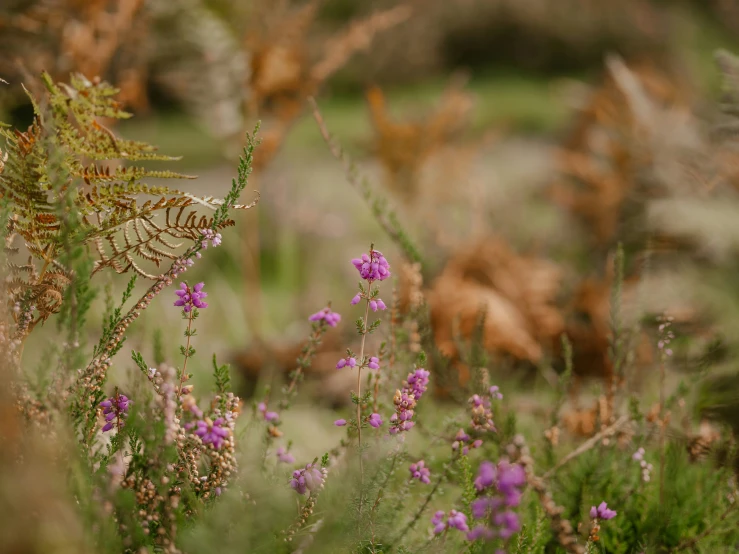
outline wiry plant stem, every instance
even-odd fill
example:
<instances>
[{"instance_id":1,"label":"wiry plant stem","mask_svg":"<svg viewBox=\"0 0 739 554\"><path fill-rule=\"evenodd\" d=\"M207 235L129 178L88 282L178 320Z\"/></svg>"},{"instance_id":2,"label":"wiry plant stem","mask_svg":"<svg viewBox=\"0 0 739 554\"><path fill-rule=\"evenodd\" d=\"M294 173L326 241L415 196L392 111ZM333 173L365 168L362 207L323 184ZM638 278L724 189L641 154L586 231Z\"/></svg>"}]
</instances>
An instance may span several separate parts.
<instances>
[{"instance_id":1,"label":"wiry plant stem","mask_svg":"<svg viewBox=\"0 0 739 554\"><path fill-rule=\"evenodd\" d=\"M665 416L664 412L665 404L665 362L664 355L660 355L660 379L659 402L659 413L658 420L660 427L659 445L660 455L660 467L659 498L660 506L664 506L664 477L666 461L665 458Z\"/></svg>"},{"instance_id":2,"label":"wiry plant stem","mask_svg":"<svg viewBox=\"0 0 739 554\"><path fill-rule=\"evenodd\" d=\"M361 371L363 363L366 338L368 330L367 326L370 302L369 295L372 285L370 281L368 289L368 294L366 300L363 329L360 349L358 370L357 375L357 413L358 449L360 472L360 483L363 487L364 476L363 471L363 460L361 448ZM361 517L362 503L362 491L360 487L360 501L359 508Z\"/></svg>"},{"instance_id":3,"label":"wiry plant stem","mask_svg":"<svg viewBox=\"0 0 739 554\"><path fill-rule=\"evenodd\" d=\"M190 356L190 349L192 330L192 324L194 317L194 309L188 312L188 325L186 335L187 336L186 345L184 353L184 358L183 367L181 371L178 386L177 394L177 398L180 399L181 397L182 386L186 378L186 369L188 360Z\"/></svg>"}]
</instances>

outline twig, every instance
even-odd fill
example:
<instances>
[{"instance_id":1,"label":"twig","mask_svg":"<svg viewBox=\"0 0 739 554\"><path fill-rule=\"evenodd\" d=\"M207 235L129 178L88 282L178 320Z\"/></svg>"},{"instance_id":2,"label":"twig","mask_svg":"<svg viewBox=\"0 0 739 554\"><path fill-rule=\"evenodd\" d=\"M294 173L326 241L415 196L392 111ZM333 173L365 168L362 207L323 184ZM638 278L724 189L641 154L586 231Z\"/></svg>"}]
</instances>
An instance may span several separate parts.
<instances>
[{"instance_id":1,"label":"twig","mask_svg":"<svg viewBox=\"0 0 739 554\"><path fill-rule=\"evenodd\" d=\"M625 415L622 416L611 425L595 435L586 441L559 461L555 466L542 475L542 479L547 479L568 462L594 447L600 440L612 434L622 426L629 421L629 417Z\"/></svg>"}]
</instances>

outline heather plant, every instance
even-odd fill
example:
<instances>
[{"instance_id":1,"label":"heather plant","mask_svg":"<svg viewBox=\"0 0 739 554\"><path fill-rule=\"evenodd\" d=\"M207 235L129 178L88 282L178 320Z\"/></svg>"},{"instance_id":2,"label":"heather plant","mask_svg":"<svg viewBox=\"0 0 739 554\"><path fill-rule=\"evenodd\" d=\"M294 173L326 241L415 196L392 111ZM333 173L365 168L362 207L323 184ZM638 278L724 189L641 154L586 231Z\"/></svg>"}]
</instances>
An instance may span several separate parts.
<instances>
[{"instance_id":1,"label":"heather plant","mask_svg":"<svg viewBox=\"0 0 739 554\"><path fill-rule=\"evenodd\" d=\"M248 182L257 139L250 133L230 191L223 200L142 184L142 179L178 176L124 163L162 158L148 145L120 139L102 123L104 117L123 117L110 86L75 77L70 87L45 78L47 96L35 100L36 118L28 132L1 130L4 139L0 181L3 197L6 291L0 339L5 356L0 397L14 408L3 414L0 495L3 508L21 506L0 523L4 530L25 513L44 513L44 497L15 490L4 475L27 475L26 462L43 463L61 478L48 494L63 498L80 534L78 552L486 552L731 552L739 542L735 436L723 428L698 456L686 441L696 403L688 386L668 380L682 332L668 312L649 328L659 371L659 401L627 388L633 367L634 329L621 316L623 271L615 271L610 346L616 372L607 384L596 432L584 439L567 435L561 420L574 369L570 341L562 337L566 371L552 380L534 417L520 408L525 392L495 369L503 362L486 354L484 312L474 333L454 336L469 379L453 378L454 368L434 344L429 326L429 307L419 286L407 311L399 310L397 275L403 262L377 241L356 259L336 261L353 266L360 276L355 296L317 305L304 318L311 331L285 384L260 389L247 410L232 390L229 369L212 356L214 391L207 394L193 377L193 360L208 343L198 330L218 290L188 277L191 265L229 241L230 213ZM346 343L331 372L353 372L350 402L322 423L336 441L324 450L309 442L298 454L285 421L302 394L304 379L327 333L338 333L354 309L357 343ZM161 292L168 310L181 314L180 359L168 360L159 345L150 364L142 350L129 352L135 372L120 380L126 335ZM82 331L95 293L94 273L109 272L132 274L118 306L109 301L97 343L90 348ZM23 355L29 336L55 317L66 342L50 356L51 375L46 381L29 378ZM335 147L376 218L409 262L423 259L387 203L359 178L346 157ZM63 543L0 532L2 550L49 551ZM61 446L57 456L44 456L39 441ZM152 281L143 293L136 290L139 278ZM621 265L626 255L619 249L613 259Z\"/></svg>"}]
</instances>

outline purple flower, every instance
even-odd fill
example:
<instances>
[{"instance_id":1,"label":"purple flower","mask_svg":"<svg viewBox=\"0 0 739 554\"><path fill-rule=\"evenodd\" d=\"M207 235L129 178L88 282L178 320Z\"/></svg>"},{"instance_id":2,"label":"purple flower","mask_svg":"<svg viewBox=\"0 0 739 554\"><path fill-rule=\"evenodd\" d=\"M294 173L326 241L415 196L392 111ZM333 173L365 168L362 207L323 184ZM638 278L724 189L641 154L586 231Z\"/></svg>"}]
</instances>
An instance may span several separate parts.
<instances>
[{"instance_id":1,"label":"purple flower","mask_svg":"<svg viewBox=\"0 0 739 554\"><path fill-rule=\"evenodd\" d=\"M499 387L496 385L489 387L489 393L492 399L502 399L503 397L502 393L499 392Z\"/></svg>"},{"instance_id":2,"label":"purple flower","mask_svg":"<svg viewBox=\"0 0 739 554\"><path fill-rule=\"evenodd\" d=\"M497 431L494 424L491 406L491 398L497 399L502 398L497 386L492 386L489 390L490 398L486 396L484 397L475 394L467 401L470 405L472 414L471 425L473 429L480 431Z\"/></svg>"},{"instance_id":3,"label":"purple flower","mask_svg":"<svg viewBox=\"0 0 739 554\"><path fill-rule=\"evenodd\" d=\"M407 431L415 425L412 419L416 402L412 393L408 392L408 389L404 388L403 391L396 390L393 400L397 411L391 416L390 420L391 424L390 429L391 434Z\"/></svg>"},{"instance_id":4,"label":"purple flower","mask_svg":"<svg viewBox=\"0 0 739 554\"><path fill-rule=\"evenodd\" d=\"M370 357L368 365L368 368L376 370L379 369L379 359L376 357Z\"/></svg>"},{"instance_id":5,"label":"purple flower","mask_svg":"<svg viewBox=\"0 0 739 554\"><path fill-rule=\"evenodd\" d=\"M433 534L440 534L447 529L454 528L464 532L469 531L466 520L466 514L451 509L445 522L444 520L446 515L445 512L440 510L436 512L432 518L431 522L434 527Z\"/></svg>"},{"instance_id":6,"label":"purple flower","mask_svg":"<svg viewBox=\"0 0 739 554\"><path fill-rule=\"evenodd\" d=\"M345 367L348 367L353 368L356 366L357 362L355 358L347 356L346 358L343 358L338 361L336 365L336 369L341 369Z\"/></svg>"},{"instance_id":7,"label":"purple flower","mask_svg":"<svg viewBox=\"0 0 739 554\"><path fill-rule=\"evenodd\" d=\"M338 419L334 421L334 425L340 427L342 427L346 425L347 423L348 422L344 419Z\"/></svg>"},{"instance_id":8,"label":"purple flower","mask_svg":"<svg viewBox=\"0 0 739 554\"><path fill-rule=\"evenodd\" d=\"M189 313L193 308L204 309L209 305L201 299L207 297L207 293L202 291L204 284L203 282L196 284L192 289L184 282L180 284L180 289L175 291L175 293L179 298L174 302L174 306L183 307L184 312Z\"/></svg>"},{"instance_id":9,"label":"purple flower","mask_svg":"<svg viewBox=\"0 0 739 554\"><path fill-rule=\"evenodd\" d=\"M335 327L341 319L341 315L333 311L329 308L331 307L327 307L317 312L309 317L309 321L316 322L324 320L327 325L331 327Z\"/></svg>"},{"instance_id":10,"label":"purple flower","mask_svg":"<svg viewBox=\"0 0 739 554\"><path fill-rule=\"evenodd\" d=\"M595 506L591 507L590 514L591 519L595 519L608 520L613 519L617 514L617 512L608 508L607 504L604 500L597 508Z\"/></svg>"},{"instance_id":11,"label":"purple flower","mask_svg":"<svg viewBox=\"0 0 739 554\"><path fill-rule=\"evenodd\" d=\"M377 298L377 299L370 300L369 304L371 309L375 312L379 309L379 310L383 310L387 309L385 304L381 299Z\"/></svg>"},{"instance_id":12,"label":"purple flower","mask_svg":"<svg viewBox=\"0 0 739 554\"><path fill-rule=\"evenodd\" d=\"M493 521L499 528L498 533L501 538L506 539L513 535L521 529L521 527L518 515L514 512L510 511L505 511L494 516Z\"/></svg>"},{"instance_id":13,"label":"purple flower","mask_svg":"<svg viewBox=\"0 0 739 554\"><path fill-rule=\"evenodd\" d=\"M452 450L456 451L462 447L461 451L462 455L466 456L471 448L474 449L479 448L484 442L480 439L473 440L470 445L471 437L461 428L456 435L453 443L452 444Z\"/></svg>"},{"instance_id":14,"label":"purple flower","mask_svg":"<svg viewBox=\"0 0 739 554\"><path fill-rule=\"evenodd\" d=\"M370 250L369 254L364 254L359 258L353 259L352 263L359 272L361 277L369 282L376 281L381 281L386 279L391 276L389 264L381 252L374 250Z\"/></svg>"},{"instance_id":15,"label":"purple flower","mask_svg":"<svg viewBox=\"0 0 739 554\"><path fill-rule=\"evenodd\" d=\"M429 372L423 368L418 368L408 375L406 382L414 396L415 400L418 401L427 389L429 381L430 372Z\"/></svg>"},{"instance_id":16,"label":"purple flower","mask_svg":"<svg viewBox=\"0 0 739 554\"><path fill-rule=\"evenodd\" d=\"M316 467L315 464L309 463L302 469L294 471L289 485L299 494L303 495L307 492L316 490L323 487L324 480L327 474L327 469Z\"/></svg>"},{"instance_id":17,"label":"purple flower","mask_svg":"<svg viewBox=\"0 0 739 554\"><path fill-rule=\"evenodd\" d=\"M216 232L212 229L207 228L203 230L201 238L201 247L205 249L208 247L208 240L210 240L213 247L217 247L221 244L222 238L221 234Z\"/></svg>"},{"instance_id":18,"label":"purple flower","mask_svg":"<svg viewBox=\"0 0 739 554\"><path fill-rule=\"evenodd\" d=\"M422 460L418 461L418 462L410 464L409 469L411 475L411 479L416 479L423 483L428 484L430 483L430 470L425 467L425 462Z\"/></svg>"},{"instance_id":19,"label":"purple flower","mask_svg":"<svg viewBox=\"0 0 739 554\"><path fill-rule=\"evenodd\" d=\"M498 475L496 467L492 462L487 461L483 461L480 466L478 471L478 475L474 483L477 490L480 491L493 485Z\"/></svg>"},{"instance_id":20,"label":"purple flower","mask_svg":"<svg viewBox=\"0 0 739 554\"><path fill-rule=\"evenodd\" d=\"M106 432L116 427L120 430L123 426L125 417L127 418L130 401L125 395L118 393L101 402L100 405L103 409L103 413L106 423L102 428L102 432Z\"/></svg>"},{"instance_id":21,"label":"purple flower","mask_svg":"<svg viewBox=\"0 0 739 554\"><path fill-rule=\"evenodd\" d=\"M294 457L283 447L281 446L277 448L276 455L279 462L291 464L295 462Z\"/></svg>"},{"instance_id":22,"label":"purple flower","mask_svg":"<svg viewBox=\"0 0 739 554\"><path fill-rule=\"evenodd\" d=\"M350 303L351 305L355 305L359 303L361 300L362 297L358 292L352 299Z\"/></svg>"},{"instance_id":23,"label":"purple flower","mask_svg":"<svg viewBox=\"0 0 739 554\"><path fill-rule=\"evenodd\" d=\"M475 541L480 539L487 540L491 540L496 536L493 530L487 527L482 525L478 525L470 531L467 535L467 540L471 541Z\"/></svg>"},{"instance_id":24,"label":"purple flower","mask_svg":"<svg viewBox=\"0 0 739 554\"><path fill-rule=\"evenodd\" d=\"M276 422L279 418L279 414L276 412L267 410L267 406L265 402L260 402L257 407L258 411L262 413L264 420L268 422Z\"/></svg>"},{"instance_id":25,"label":"purple flower","mask_svg":"<svg viewBox=\"0 0 739 554\"><path fill-rule=\"evenodd\" d=\"M201 438L203 444L211 444L215 450L220 450L223 445L225 440L230 434L230 429L224 426L226 421L222 418L219 418L212 422L208 417L203 420L198 420L196 423L196 427L194 433Z\"/></svg>"},{"instance_id":26,"label":"purple flower","mask_svg":"<svg viewBox=\"0 0 739 554\"><path fill-rule=\"evenodd\" d=\"M470 506L473 519L484 520L484 524L475 528L468 536L468 540L474 541L479 539L488 540L496 536L505 540L520 530L520 523L518 515L514 511L504 509L519 505L522 493L522 489L526 482L526 476L522 466L502 460L496 465L488 461L482 462L479 468L475 486L481 496L472 502Z\"/></svg>"},{"instance_id":27,"label":"purple flower","mask_svg":"<svg viewBox=\"0 0 739 554\"><path fill-rule=\"evenodd\" d=\"M374 413L370 415L368 419L368 423L374 428L379 428L382 424L383 422L381 417L378 413Z\"/></svg>"}]
</instances>

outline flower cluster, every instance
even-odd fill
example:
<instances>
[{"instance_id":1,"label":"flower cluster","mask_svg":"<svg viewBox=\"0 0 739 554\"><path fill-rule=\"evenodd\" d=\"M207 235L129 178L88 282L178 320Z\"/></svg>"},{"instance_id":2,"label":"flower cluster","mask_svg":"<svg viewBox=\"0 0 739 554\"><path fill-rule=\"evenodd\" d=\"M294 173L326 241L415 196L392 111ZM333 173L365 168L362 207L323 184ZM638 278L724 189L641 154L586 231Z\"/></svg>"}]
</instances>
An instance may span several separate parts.
<instances>
[{"instance_id":1,"label":"flower cluster","mask_svg":"<svg viewBox=\"0 0 739 554\"><path fill-rule=\"evenodd\" d=\"M295 462L294 458L284 447L280 446L277 449L275 454L279 462L291 464Z\"/></svg>"},{"instance_id":2,"label":"flower cluster","mask_svg":"<svg viewBox=\"0 0 739 554\"><path fill-rule=\"evenodd\" d=\"M279 418L279 413L272 411L268 411L267 406L265 402L260 402L257 407L257 409L263 416L264 420L270 422L276 422Z\"/></svg>"},{"instance_id":3,"label":"flower cluster","mask_svg":"<svg viewBox=\"0 0 739 554\"><path fill-rule=\"evenodd\" d=\"M651 478L651 472L653 469L653 465L649 463L644 459L645 451L644 447L640 447L632 456L632 460L639 461L641 467L642 479L645 482L649 482Z\"/></svg>"},{"instance_id":4,"label":"flower cluster","mask_svg":"<svg viewBox=\"0 0 739 554\"><path fill-rule=\"evenodd\" d=\"M431 522L434 527L433 532L438 535L451 528L457 529L464 532L470 531L467 525L467 519L465 514L452 509L448 515L443 511L439 510L433 515Z\"/></svg>"},{"instance_id":5,"label":"flower cluster","mask_svg":"<svg viewBox=\"0 0 739 554\"><path fill-rule=\"evenodd\" d=\"M219 417L214 422L207 418L198 420L193 424L188 424L190 428L195 427L194 434L200 437L203 443L212 445L215 450L221 450L225 440L230 434L230 429L227 427L224 419Z\"/></svg>"},{"instance_id":6,"label":"flower cluster","mask_svg":"<svg viewBox=\"0 0 739 554\"><path fill-rule=\"evenodd\" d=\"M125 417L127 418L130 401L125 395L116 393L116 394L101 402L100 405L103 409L103 414L107 423L101 428L104 433L116 427L119 429L123 427Z\"/></svg>"},{"instance_id":7,"label":"flower cluster","mask_svg":"<svg viewBox=\"0 0 739 554\"><path fill-rule=\"evenodd\" d=\"M617 512L608 508L607 504L604 500L598 507L592 506L589 514L591 519L608 520L613 519L617 514Z\"/></svg>"},{"instance_id":8,"label":"flower cluster","mask_svg":"<svg viewBox=\"0 0 739 554\"><path fill-rule=\"evenodd\" d=\"M422 368L417 368L408 375L402 390L396 390L393 401L397 411L391 417L391 423L390 434L396 434L399 432L406 431L413 427L415 424L412 420L416 404L427 389L429 381L429 372Z\"/></svg>"},{"instance_id":9,"label":"flower cluster","mask_svg":"<svg viewBox=\"0 0 739 554\"><path fill-rule=\"evenodd\" d=\"M364 254L359 258L352 259L352 263L359 272L362 279L369 281L382 281L390 277L390 265L380 251L371 249L369 254Z\"/></svg>"},{"instance_id":10,"label":"flower cluster","mask_svg":"<svg viewBox=\"0 0 739 554\"><path fill-rule=\"evenodd\" d=\"M495 465L487 460L481 464L474 484L480 494L484 495L471 503L472 518L485 521L477 526L467 535L469 540L483 539L488 540L498 537L505 540L520 530L521 526L518 515L510 509L519 505L522 494L521 490L526 482L526 476L523 467L517 464L511 464L504 460Z\"/></svg>"},{"instance_id":11,"label":"flower cluster","mask_svg":"<svg viewBox=\"0 0 739 554\"><path fill-rule=\"evenodd\" d=\"M396 410L390 419L391 424L390 429L390 434L397 434L397 433L410 430L415 424L412 420L416 403L415 399L412 393L402 392L397 389L393 399Z\"/></svg>"},{"instance_id":12,"label":"flower cluster","mask_svg":"<svg viewBox=\"0 0 739 554\"><path fill-rule=\"evenodd\" d=\"M421 482L426 484L430 484L430 470L425 466L425 462L422 460L418 461L418 462L410 464L409 468L411 479L416 479Z\"/></svg>"},{"instance_id":13,"label":"flower cluster","mask_svg":"<svg viewBox=\"0 0 739 554\"><path fill-rule=\"evenodd\" d=\"M208 248L208 240L210 240L213 247L217 247L221 244L222 238L221 234L216 232L212 229L204 229L201 238L201 247L204 249Z\"/></svg>"},{"instance_id":14,"label":"flower cluster","mask_svg":"<svg viewBox=\"0 0 739 554\"><path fill-rule=\"evenodd\" d=\"M184 312L188 313L194 308L203 309L209 305L201 299L207 297L207 293L202 290L204 287L204 283L197 283L192 289L184 282L180 284L180 289L175 291L175 293L179 298L174 302L174 306L183 307Z\"/></svg>"},{"instance_id":15,"label":"flower cluster","mask_svg":"<svg viewBox=\"0 0 739 554\"><path fill-rule=\"evenodd\" d=\"M502 399L502 395L499 390L498 386L491 386L489 390L489 396L481 397L475 393L468 401L471 407L472 418L471 423L472 428L478 431L490 431L497 432L494 424L491 403L491 399Z\"/></svg>"},{"instance_id":16,"label":"flower cluster","mask_svg":"<svg viewBox=\"0 0 739 554\"><path fill-rule=\"evenodd\" d=\"M324 321L327 325L331 327L335 327L339 323L341 319L341 315L337 313L332 311L330 307L327 307L313 314L309 317L309 321L315 322Z\"/></svg>"},{"instance_id":17,"label":"flower cluster","mask_svg":"<svg viewBox=\"0 0 739 554\"><path fill-rule=\"evenodd\" d=\"M663 315L658 318L659 325L658 330L659 337L658 344L658 349L662 355L667 357L672 356L673 352L669 345L671 341L676 337L670 328L674 319L672 316Z\"/></svg>"},{"instance_id":18,"label":"flower cluster","mask_svg":"<svg viewBox=\"0 0 739 554\"><path fill-rule=\"evenodd\" d=\"M405 383L404 384L413 394L416 401L418 401L427 389L429 381L430 372L422 368L418 368L409 374Z\"/></svg>"},{"instance_id":19,"label":"flower cluster","mask_svg":"<svg viewBox=\"0 0 739 554\"><path fill-rule=\"evenodd\" d=\"M370 415L368 419L368 423L374 428L379 428L382 424L383 422L381 417L378 413L374 413Z\"/></svg>"},{"instance_id":20,"label":"flower cluster","mask_svg":"<svg viewBox=\"0 0 739 554\"><path fill-rule=\"evenodd\" d=\"M466 456L471 448L474 449L479 448L484 442L480 439L472 441L471 437L461 428L457 433L454 441L452 444L452 450L455 451L459 450L461 446L461 451L462 455Z\"/></svg>"},{"instance_id":21,"label":"flower cluster","mask_svg":"<svg viewBox=\"0 0 739 554\"><path fill-rule=\"evenodd\" d=\"M339 360L336 365L336 369L341 369L345 367L354 368L357 364L356 358L348 356Z\"/></svg>"},{"instance_id":22,"label":"flower cluster","mask_svg":"<svg viewBox=\"0 0 739 554\"><path fill-rule=\"evenodd\" d=\"M298 494L303 495L308 491L312 491L323 488L323 483L328 471L324 468L317 467L315 463L309 463L303 469L295 470L293 473L290 485Z\"/></svg>"}]
</instances>

